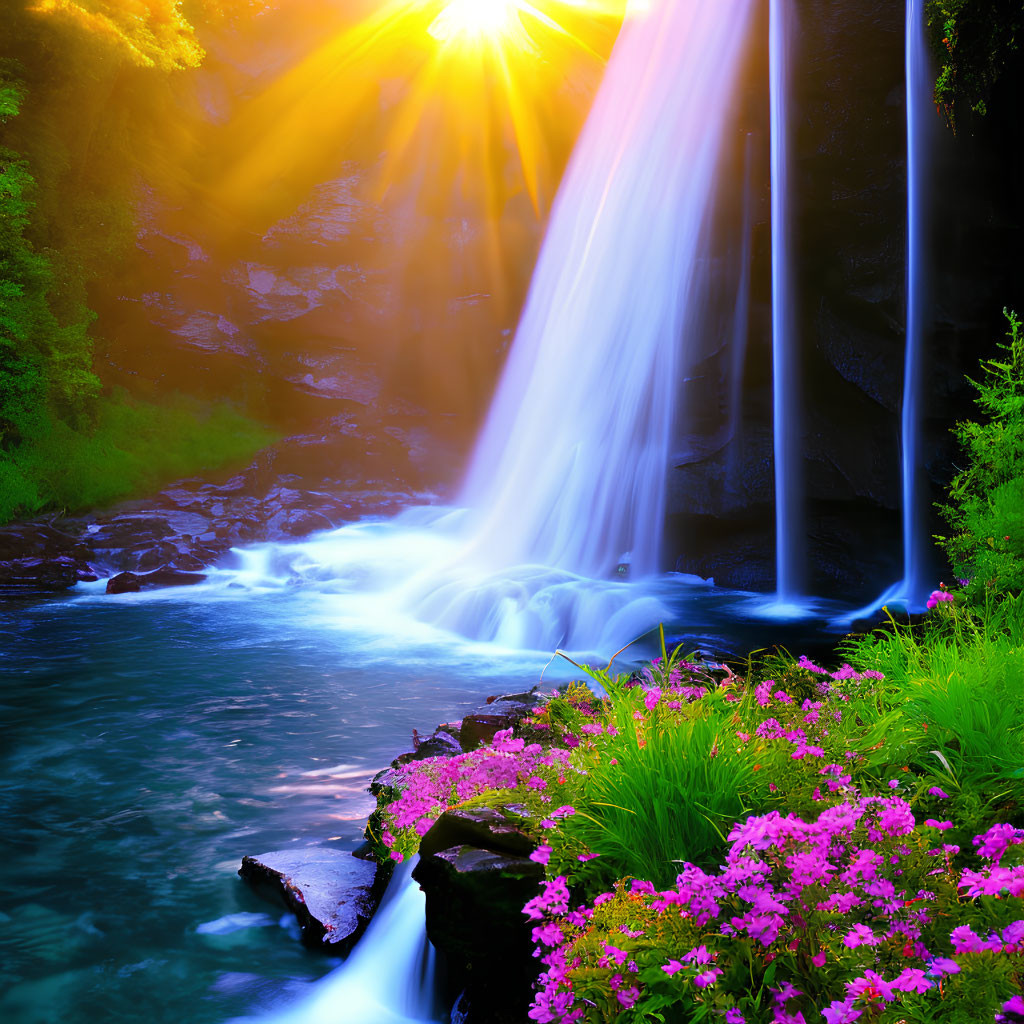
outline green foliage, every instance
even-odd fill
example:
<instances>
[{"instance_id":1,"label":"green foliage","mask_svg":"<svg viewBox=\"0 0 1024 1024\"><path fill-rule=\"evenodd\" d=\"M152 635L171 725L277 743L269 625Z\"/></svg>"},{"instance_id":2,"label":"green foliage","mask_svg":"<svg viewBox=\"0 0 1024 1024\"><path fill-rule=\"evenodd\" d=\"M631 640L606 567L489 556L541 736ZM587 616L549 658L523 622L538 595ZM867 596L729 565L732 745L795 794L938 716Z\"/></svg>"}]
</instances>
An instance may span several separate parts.
<instances>
[{"instance_id":1,"label":"green foliage","mask_svg":"<svg viewBox=\"0 0 1024 1024\"><path fill-rule=\"evenodd\" d=\"M244 458L271 439L267 431L228 406L207 406L180 396L155 403L137 402L126 395L103 395L93 365L93 314L87 302L91 283L115 272L135 238L134 203L143 168L157 166L175 142L159 112L174 99L169 84L172 71L197 64L201 56L191 25L173 0L142 4L129 0L13 0L0 5L0 482L0 522L46 509L79 510L143 492L175 478Z\"/></svg>"},{"instance_id":2,"label":"green foliage","mask_svg":"<svg viewBox=\"0 0 1024 1024\"><path fill-rule=\"evenodd\" d=\"M610 696L600 717L606 733L578 750L574 759L576 785L563 795L571 800L577 811L560 828L572 852L578 846L600 856L577 872L605 885L626 874L667 884L676 876L681 862L714 863L729 825L747 813L751 804L764 805L768 782L755 772L756 751L735 742L730 724L733 714L726 691L716 688L702 700L672 708L659 702L650 707L649 690L591 669L594 678Z\"/></svg>"},{"instance_id":3,"label":"green foliage","mask_svg":"<svg viewBox=\"0 0 1024 1024\"><path fill-rule=\"evenodd\" d=\"M956 107L962 103L977 115L985 115L993 86L1002 76L1024 40L1024 4L1019 0L927 0L926 19L933 49L940 63L935 92L936 103L942 108L951 127L956 128Z\"/></svg>"},{"instance_id":4,"label":"green foliage","mask_svg":"<svg viewBox=\"0 0 1024 1024\"><path fill-rule=\"evenodd\" d=\"M275 439L268 431L227 405L209 407L182 395L158 405L135 402L123 393L100 399L90 425L77 430L60 420L40 418L33 425L33 434L16 451L0 456L0 522L46 508L73 511L95 507L150 490L184 475L245 460L252 452Z\"/></svg>"},{"instance_id":5,"label":"green foliage","mask_svg":"<svg viewBox=\"0 0 1024 1024\"><path fill-rule=\"evenodd\" d=\"M55 281L50 261L34 247L29 236L36 184L26 161L10 149L0 148L0 449L9 451L23 441L29 422L48 404L75 411L98 391L99 382L90 371L91 347L86 336L88 316L61 323L48 300ZM20 113L23 93L20 84L9 77L10 67L0 66L0 105L4 122Z\"/></svg>"},{"instance_id":6,"label":"green foliage","mask_svg":"<svg viewBox=\"0 0 1024 1024\"><path fill-rule=\"evenodd\" d=\"M983 421L959 423L954 431L964 450L967 465L950 484L950 501L941 512L954 531L950 536L941 538L957 577L966 581L966 596L976 604L984 601L986 592L993 594L1024 592L1024 330L1017 314L1004 310L1009 325L1008 343L1000 345L1007 357L983 362L981 380L974 382L979 394L976 400L984 416Z\"/></svg>"}]
</instances>

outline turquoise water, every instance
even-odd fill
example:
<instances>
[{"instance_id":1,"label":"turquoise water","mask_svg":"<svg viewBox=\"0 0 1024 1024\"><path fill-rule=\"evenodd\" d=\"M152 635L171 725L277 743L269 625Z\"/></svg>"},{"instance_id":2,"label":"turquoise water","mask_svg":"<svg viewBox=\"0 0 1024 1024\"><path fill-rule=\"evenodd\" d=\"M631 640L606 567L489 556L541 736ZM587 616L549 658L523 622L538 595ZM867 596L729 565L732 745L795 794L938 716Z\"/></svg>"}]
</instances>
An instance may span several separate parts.
<instances>
[{"instance_id":1,"label":"turquoise water","mask_svg":"<svg viewBox=\"0 0 1024 1024\"><path fill-rule=\"evenodd\" d=\"M14 1022L215 1021L285 1000L334 965L306 950L277 923L283 914L251 894L235 875L241 856L295 844L356 846L371 802L363 788L371 775L407 745L413 728L425 730L496 693L536 681L536 660L494 660L449 649L442 664L434 652L403 648L402 640L361 644L316 625L313 611L297 597L195 604L184 601L77 600L0 606L1 717L0 816L4 869L0 882L0 1021ZM247 926L222 935L198 933L202 925L240 913L256 915Z\"/></svg>"},{"instance_id":2,"label":"turquoise water","mask_svg":"<svg viewBox=\"0 0 1024 1024\"><path fill-rule=\"evenodd\" d=\"M364 789L372 774L410 744L411 733L457 717L492 693L512 692L558 678L546 655L507 652L409 628L397 638L369 609L358 628L342 615L336 594L300 587L269 590L169 591L112 598L84 591L59 600L0 603L0 825L5 869L0 877L0 1020L13 1024L139 1021L202 1024L289 1004L336 963L303 949L284 913L254 896L235 876L242 856L299 844L355 848L372 802ZM785 627L740 612L754 601L665 580L661 597L706 649L752 650ZM795 628L805 640L815 631L806 621Z\"/></svg>"}]
</instances>

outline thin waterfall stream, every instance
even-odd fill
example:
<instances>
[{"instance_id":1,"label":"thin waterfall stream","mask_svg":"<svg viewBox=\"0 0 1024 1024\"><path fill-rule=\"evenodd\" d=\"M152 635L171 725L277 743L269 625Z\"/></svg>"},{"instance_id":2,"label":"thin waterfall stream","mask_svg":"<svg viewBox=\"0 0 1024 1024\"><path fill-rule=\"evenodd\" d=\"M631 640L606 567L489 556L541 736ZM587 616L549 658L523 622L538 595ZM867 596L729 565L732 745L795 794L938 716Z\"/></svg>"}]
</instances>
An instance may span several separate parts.
<instances>
[{"instance_id":1,"label":"thin waterfall stream","mask_svg":"<svg viewBox=\"0 0 1024 1024\"><path fill-rule=\"evenodd\" d=\"M924 395L926 316L929 287L927 259L928 159L932 135L930 127L933 110L933 82L924 29L923 0L906 0L904 58L906 93L906 219L904 369L900 422L900 466L902 578L882 593L873 603L853 615L861 615L889 604L920 611L932 586L929 577L929 538L926 518L922 455L922 407Z\"/></svg>"},{"instance_id":2,"label":"thin waterfall stream","mask_svg":"<svg viewBox=\"0 0 1024 1024\"><path fill-rule=\"evenodd\" d=\"M794 300L790 166L791 60L794 15L791 0L769 0L771 178L773 410L775 503L776 513L776 581L775 614L798 614L803 583L802 574L803 528L800 435L796 324Z\"/></svg>"},{"instance_id":3,"label":"thin waterfall stream","mask_svg":"<svg viewBox=\"0 0 1024 1024\"><path fill-rule=\"evenodd\" d=\"M909 605L921 606L930 588L927 576L928 531L925 525L921 429L924 376L924 348L928 284L926 266L927 230L926 211L928 127L932 112L933 79L930 70L925 37L922 0L907 0L905 54L906 76L907 156L907 220L905 362L901 423L901 465L903 576L895 595Z\"/></svg>"}]
</instances>

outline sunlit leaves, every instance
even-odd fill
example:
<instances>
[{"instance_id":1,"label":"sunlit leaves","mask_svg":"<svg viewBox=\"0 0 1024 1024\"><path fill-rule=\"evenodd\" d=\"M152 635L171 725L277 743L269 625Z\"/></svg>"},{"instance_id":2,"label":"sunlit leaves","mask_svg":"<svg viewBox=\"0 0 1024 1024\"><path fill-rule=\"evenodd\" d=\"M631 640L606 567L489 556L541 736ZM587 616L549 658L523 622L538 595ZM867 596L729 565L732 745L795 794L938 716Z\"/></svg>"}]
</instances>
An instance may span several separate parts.
<instances>
[{"instance_id":1,"label":"sunlit leaves","mask_svg":"<svg viewBox=\"0 0 1024 1024\"><path fill-rule=\"evenodd\" d=\"M177 0L38 0L33 9L39 13L65 19L98 38L109 42L120 50L135 64L169 70L197 66L203 58L203 51L195 37L194 30L181 11Z\"/></svg>"}]
</instances>

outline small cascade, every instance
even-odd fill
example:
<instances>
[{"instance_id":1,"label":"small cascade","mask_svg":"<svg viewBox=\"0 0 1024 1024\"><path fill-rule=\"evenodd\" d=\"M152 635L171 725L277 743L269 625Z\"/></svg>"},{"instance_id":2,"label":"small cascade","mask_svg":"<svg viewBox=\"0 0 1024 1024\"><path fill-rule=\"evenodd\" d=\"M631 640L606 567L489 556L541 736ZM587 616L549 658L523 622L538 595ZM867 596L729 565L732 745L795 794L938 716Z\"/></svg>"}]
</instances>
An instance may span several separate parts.
<instances>
[{"instance_id":1,"label":"small cascade","mask_svg":"<svg viewBox=\"0 0 1024 1024\"><path fill-rule=\"evenodd\" d=\"M311 993L285 1010L263 1018L264 1024L435 1024L438 1018L433 984L434 972L434 950L426 936L424 925L424 895L411 876L415 859L396 869L383 901L366 932L344 964L312 987Z\"/></svg>"},{"instance_id":2,"label":"small cascade","mask_svg":"<svg viewBox=\"0 0 1024 1024\"><path fill-rule=\"evenodd\" d=\"M770 0L769 26L771 169L773 410L776 522L776 594L773 609L778 613L799 612L802 583L803 522L799 408L798 353L793 278L792 227L789 178L791 90L791 55L794 14L791 0Z\"/></svg>"}]
</instances>

